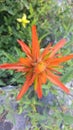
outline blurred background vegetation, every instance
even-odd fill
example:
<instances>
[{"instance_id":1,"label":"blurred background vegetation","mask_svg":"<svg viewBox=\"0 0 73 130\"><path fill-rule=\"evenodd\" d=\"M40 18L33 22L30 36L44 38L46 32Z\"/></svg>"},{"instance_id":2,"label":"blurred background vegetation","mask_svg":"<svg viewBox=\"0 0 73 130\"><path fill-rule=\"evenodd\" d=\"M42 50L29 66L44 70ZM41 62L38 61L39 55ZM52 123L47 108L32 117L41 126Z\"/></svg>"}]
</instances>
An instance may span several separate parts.
<instances>
[{"instance_id":1,"label":"blurred background vegetation","mask_svg":"<svg viewBox=\"0 0 73 130\"><path fill-rule=\"evenodd\" d=\"M41 47L45 48L50 41L54 44L56 44L59 40L63 38L67 38L67 44L59 51L61 52L65 55L72 53L73 53L73 1L71 0L0 0L0 63L11 62L9 63L14 62L21 56L25 56L17 42L17 39L22 39L26 43L30 45L31 43L31 26L34 24L38 25L37 26L38 33L39 37L39 40L41 44ZM22 100L21 100L18 108L19 114L23 112L25 108L26 109L28 110L28 116L29 116L34 127L34 130L38 130L40 129L36 126L40 123L43 128L41 129L48 130L48 128L56 130L60 130L56 127L61 123L62 117L63 117L66 123L70 120L69 124L73 122L73 117L69 116L64 116L62 112L61 112L57 109L57 105L52 104L54 105L52 107L48 105L48 109L51 107L54 111L54 113L52 119L50 120L48 115L44 113L43 115L37 113L36 108L37 105L44 106L37 100L36 96L32 96L30 101L29 96L32 90L28 92L27 93ZM14 71L10 70L0 70L0 87L6 86L9 85L13 85L17 86L23 84L24 77L19 73L15 73ZM65 83L71 80L73 80L73 60L71 60L64 64L65 67L61 70L60 71L62 72L62 76L61 80ZM30 22L31 23L27 24L26 28L23 28L22 24L18 22L17 23L17 18L21 18L25 12L26 16L27 14L27 18ZM51 83L47 83L49 84L43 86L44 91L44 95L48 94L49 88L50 90ZM43 120L47 118L47 119L49 126L48 125L44 125ZM68 125L63 128L66 130L73 130L69 128L68 129ZM6 104L8 101L10 106L9 98L8 96L6 100L5 98ZM12 108L7 109L9 107L5 104L4 104L7 110L12 110ZM52 122L56 121L56 125L51 125L52 123L50 122L54 121ZM55 90L53 88L53 94L57 94ZM13 93L14 95L14 91L13 89ZM24 103L24 99L25 97L25 101ZM73 106L72 104L72 108L73 110ZM61 99L60 102L61 104ZM45 107L46 109L46 104ZM2 110L3 112L3 107ZM12 112L11 115L12 117Z\"/></svg>"},{"instance_id":2,"label":"blurred background vegetation","mask_svg":"<svg viewBox=\"0 0 73 130\"><path fill-rule=\"evenodd\" d=\"M62 38L67 38L68 42L65 47L61 50L64 54L65 55L70 53L73 52L73 2L70 0L63 0L65 1L57 0L15 0L0 0L0 63L7 62L13 62L17 59L18 59L20 55L24 55L21 51L21 49L17 42L17 39L21 39L25 41L27 44L31 44L31 26L34 24L38 25L37 26L39 38L40 44L41 42L41 47L45 47L50 41L55 44L58 41ZM13 71L9 70L3 70L1 71L0 72L0 86L4 86L7 84L11 84L15 85L18 83L22 83L23 81L23 80L20 74L15 74ZM65 64L65 68L62 73L66 73L62 79L65 82L72 78L72 74L71 72L73 71L72 67L73 67L72 61L69 61L69 62ZM17 18L21 18L24 13L28 16L27 17L30 21L30 22L24 29L23 26L19 23L17 22ZM21 77L20 80L17 81L17 80L20 76Z\"/></svg>"}]
</instances>

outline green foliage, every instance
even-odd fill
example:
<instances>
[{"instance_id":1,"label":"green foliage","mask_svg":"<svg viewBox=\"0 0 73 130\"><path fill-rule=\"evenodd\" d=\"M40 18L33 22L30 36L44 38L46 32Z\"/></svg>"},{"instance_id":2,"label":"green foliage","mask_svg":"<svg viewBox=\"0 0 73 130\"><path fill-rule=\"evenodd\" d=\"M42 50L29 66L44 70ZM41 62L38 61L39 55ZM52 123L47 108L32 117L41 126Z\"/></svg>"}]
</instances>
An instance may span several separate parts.
<instances>
[{"instance_id":1,"label":"green foliage","mask_svg":"<svg viewBox=\"0 0 73 130\"><path fill-rule=\"evenodd\" d=\"M39 38L40 43L41 41L41 46L43 47L51 41L54 42L59 40L64 37L67 37L69 40L69 42L64 50L64 54L69 53L71 52L72 42L73 40L72 35L73 27L72 20L73 22L72 11L72 4L67 2L68 1L64 1L61 3L56 2L58 1L51 0L47 1L49 0L43 1L45 0L33 0L35 1L29 0L19 0L15 1L11 0L1 0L0 3L0 63L4 62L4 63L9 61L10 62L16 61L13 59L19 59L17 58L23 55L20 51L19 46L17 42L17 39L21 39L25 41L26 43L30 44L31 42L31 27L34 23L35 24L38 26ZM30 23L25 27L27 28L23 28L21 24L17 22L17 18L21 18L23 14L24 13L25 13L30 21ZM69 63L67 70L69 70L68 74L69 73L70 75L70 71L72 69L68 67L71 65ZM66 78L71 77L73 76L69 76ZM9 73L12 71L8 71ZM66 79L65 76L64 79ZM46 40L47 39L49 40Z\"/></svg>"},{"instance_id":2,"label":"green foliage","mask_svg":"<svg viewBox=\"0 0 73 130\"><path fill-rule=\"evenodd\" d=\"M2 49L8 51L13 51L14 46L18 46L16 42L16 41L18 38L22 39L26 41L28 41L29 44L31 39L30 37L31 33L30 28L31 25L32 27L32 24L36 24L38 27L40 37L43 37L41 36L46 34L44 33L48 33L45 35L49 35L48 38L52 40L59 40L62 36L66 37L73 31L73 27L72 20L73 20L72 15L72 5L70 5L66 2L64 1L61 6L57 5L59 4L53 0L47 1L49 0L46 0L46 2L43 0L38 1L34 0L34 2L31 0L30 1L29 3L29 0L14 1L12 0L11 1L7 0L4 0L0 2L0 43L0 49ZM27 14L29 21L30 19L30 24L24 29L21 24L17 22L17 18L18 18L22 17L23 13Z\"/></svg>"},{"instance_id":3,"label":"green foliage","mask_svg":"<svg viewBox=\"0 0 73 130\"><path fill-rule=\"evenodd\" d=\"M65 0L60 3L57 2L59 1L51 0L14 0L0 0L0 63L11 62L15 62L17 58L17 61L21 56L25 58L25 54L21 51L20 47L17 42L17 39L21 39L25 41L25 43L29 44L30 46L31 42L31 26L36 23L37 27L39 36L39 40L41 44L41 47L45 47L50 41L55 43L59 40L64 37L68 39L68 42L62 50L61 48L61 52L65 55L69 54L73 52L73 14L72 3L68 3L68 2L69 1ZM33 94L31 100L29 100L29 96L32 90L30 88L30 93L29 91L19 103L18 112L20 115L24 109L28 111L28 116L30 117L32 126L32 130L40 130L40 128L43 130L50 130L54 129L55 130L59 130L59 126L62 120L64 120L64 129L67 130L71 130L70 126L73 120L73 117L64 113L60 112L55 105L51 107L52 106L48 106L48 110L50 108L49 107L54 110L54 112L53 117L49 118L49 117L44 111L43 115L39 114L36 109L37 105L44 106L44 104L37 100L36 96ZM16 85L21 86L21 85L25 79L24 80L24 76L19 73L16 73L10 70L0 70L0 86L5 86L9 84L12 85ZM66 83L66 82L70 81L73 77L72 75L73 71L73 59L65 64L64 63L64 67L62 71L62 76L61 80ZM25 27L27 28L23 28L21 24L17 22L17 18L21 18L23 14L24 13L25 13L30 21L30 23ZM45 84L47 85L43 85L43 92L45 96L49 93L47 92L50 91L54 94L56 95L58 94L56 90L54 90L51 86L53 85L50 83ZM8 118L12 120L13 122L13 118L12 116L13 112L10 107L9 104L10 100L6 99L6 103L8 103L3 106L0 106L0 114L1 114L5 106L5 109L10 111ZM44 120L48 121L44 124L43 122ZM39 128L38 124L40 124Z\"/></svg>"},{"instance_id":4,"label":"green foliage","mask_svg":"<svg viewBox=\"0 0 73 130\"><path fill-rule=\"evenodd\" d=\"M64 67L62 73L63 74L62 78L61 78L64 83L69 82L71 79L72 81L73 75L72 77L73 73L73 59L69 61L68 60L65 64L64 62ZM61 51L62 51L63 55L70 55L68 54L73 53L73 47L72 49L73 45L73 42L72 44L73 38L70 39L70 40L64 47Z\"/></svg>"}]
</instances>

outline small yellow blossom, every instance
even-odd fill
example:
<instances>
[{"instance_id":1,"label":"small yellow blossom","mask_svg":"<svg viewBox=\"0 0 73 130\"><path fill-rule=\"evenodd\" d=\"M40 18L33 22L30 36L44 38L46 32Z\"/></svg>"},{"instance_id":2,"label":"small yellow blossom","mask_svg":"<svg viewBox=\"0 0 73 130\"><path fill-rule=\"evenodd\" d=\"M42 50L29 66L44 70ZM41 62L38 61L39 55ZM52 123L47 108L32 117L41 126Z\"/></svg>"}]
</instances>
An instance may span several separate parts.
<instances>
[{"instance_id":1,"label":"small yellow blossom","mask_svg":"<svg viewBox=\"0 0 73 130\"><path fill-rule=\"evenodd\" d=\"M31 22L28 20L27 21L26 14L25 15L24 13L22 18L18 18L17 21L22 23L22 25L25 29L27 23Z\"/></svg>"}]
</instances>

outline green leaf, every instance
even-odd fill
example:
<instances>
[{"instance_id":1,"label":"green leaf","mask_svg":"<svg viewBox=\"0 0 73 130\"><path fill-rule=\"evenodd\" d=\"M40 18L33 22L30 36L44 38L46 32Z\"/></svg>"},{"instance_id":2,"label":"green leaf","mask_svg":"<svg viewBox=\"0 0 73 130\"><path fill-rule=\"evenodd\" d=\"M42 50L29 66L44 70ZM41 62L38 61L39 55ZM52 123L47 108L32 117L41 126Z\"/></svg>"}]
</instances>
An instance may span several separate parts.
<instances>
[{"instance_id":1,"label":"green leaf","mask_svg":"<svg viewBox=\"0 0 73 130\"><path fill-rule=\"evenodd\" d=\"M37 121L41 121L46 120L46 119L45 115L40 115L39 113L35 113L35 115L30 113L29 116Z\"/></svg>"},{"instance_id":2,"label":"green leaf","mask_svg":"<svg viewBox=\"0 0 73 130\"><path fill-rule=\"evenodd\" d=\"M6 117L9 121L11 121L15 126L15 122L14 113L13 113L9 111Z\"/></svg>"},{"instance_id":3,"label":"green leaf","mask_svg":"<svg viewBox=\"0 0 73 130\"><path fill-rule=\"evenodd\" d=\"M67 115L63 115L63 119L66 124L68 123L69 125L73 124L73 116L72 116L68 114Z\"/></svg>"},{"instance_id":4,"label":"green leaf","mask_svg":"<svg viewBox=\"0 0 73 130\"><path fill-rule=\"evenodd\" d=\"M5 2L5 0L0 0L0 2Z\"/></svg>"},{"instance_id":5,"label":"green leaf","mask_svg":"<svg viewBox=\"0 0 73 130\"><path fill-rule=\"evenodd\" d=\"M20 50L20 49L16 47L14 48L19 58L20 57L25 57L25 53Z\"/></svg>"},{"instance_id":6,"label":"green leaf","mask_svg":"<svg viewBox=\"0 0 73 130\"><path fill-rule=\"evenodd\" d=\"M0 106L0 114L3 113L4 108L2 107L4 106Z\"/></svg>"},{"instance_id":7,"label":"green leaf","mask_svg":"<svg viewBox=\"0 0 73 130\"><path fill-rule=\"evenodd\" d=\"M11 55L5 52L2 53L12 62L15 62L16 60L16 58L15 58Z\"/></svg>"},{"instance_id":8,"label":"green leaf","mask_svg":"<svg viewBox=\"0 0 73 130\"><path fill-rule=\"evenodd\" d=\"M8 9L4 6L0 8L0 12L6 11Z\"/></svg>"},{"instance_id":9,"label":"green leaf","mask_svg":"<svg viewBox=\"0 0 73 130\"><path fill-rule=\"evenodd\" d=\"M5 86L6 85L0 78L0 86Z\"/></svg>"},{"instance_id":10,"label":"green leaf","mask_svg":"<svg viewBox=\"0 0 73 130\"><path fill-rule=\"evenodd\" d=\"M39 42L40 43L46 36L47 38L47 34L48 36L50 32L49 32L47 33L46 33L42 36L40 37Z\"/></svg>"},{"instance_id":11,"label":"green leaf","mask_svg":"<svg viewBox=\"0 0 73 130\"><path fill-rule=\"evenodd\" d=\"M70 69L66 71L66 73L62 78L62 82L66 82L70 80L71 80L71 79L73 76L73 66L72 68L68 68Z\"/></svg>"}]
</instances>

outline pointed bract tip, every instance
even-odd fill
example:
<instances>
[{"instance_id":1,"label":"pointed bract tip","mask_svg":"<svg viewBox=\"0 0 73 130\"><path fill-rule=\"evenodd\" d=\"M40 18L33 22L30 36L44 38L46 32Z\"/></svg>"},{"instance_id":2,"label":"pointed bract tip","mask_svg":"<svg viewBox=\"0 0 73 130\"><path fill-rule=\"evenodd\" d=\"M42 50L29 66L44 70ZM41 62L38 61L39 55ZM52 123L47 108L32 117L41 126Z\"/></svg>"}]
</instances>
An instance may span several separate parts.
<instances>
[{"instance_id":1,"label":"pointed bract tip","mask_svg":"<svg viewBox=\"0 0 73 130\"><path fill-rule=\"evenodd\" d=\"M35 30L36 29L36 25L32 25L32 30Z\"/></svg>"}]
</instances>

